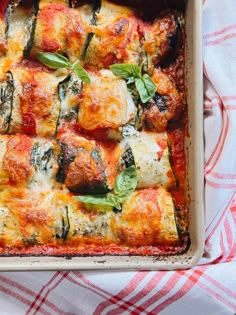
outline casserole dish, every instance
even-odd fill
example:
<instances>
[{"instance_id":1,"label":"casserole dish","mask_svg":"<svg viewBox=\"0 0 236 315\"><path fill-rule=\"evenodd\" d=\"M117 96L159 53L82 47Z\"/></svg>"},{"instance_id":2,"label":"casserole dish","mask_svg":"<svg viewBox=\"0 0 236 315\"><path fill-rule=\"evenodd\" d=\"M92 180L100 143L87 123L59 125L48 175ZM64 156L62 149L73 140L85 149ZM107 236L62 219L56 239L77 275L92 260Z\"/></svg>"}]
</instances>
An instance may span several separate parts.
<instances>
[{"instance_id":1,"label":"casserole dish","mask_svg":"<svg viewBox=\"0 0 236 315\"><path fill-rule=\"evenodd\" d=\"M191 244L189 248L183 254L169 255L121 255L115 256L111 255L91 256L74 256L62 255L66 257L50 256L30 256L25 255L20 257L14 256L0 258L0 268L3 270L47 270L51 269L55 270L72 269L140 269L171 269L188 268L196 264L202 255L204 240L204 216L203 193L204 188L203 181L203 126L202 99L202 78L201 31L201 7L198 1L188 1L185 8L186 20L186 73L188 116L188 134L185 142L186 148L187 166L189 193L189 229ZM13 72L13 76L21 75L16 67ZM47 132L46 127L36 132ZM51 124L50 127L47 136L51 136ZM67 143L62 135L61 143ZM142 139L146 135L141 135L141 142L146 143ZM144 185L140 178L139 185ZM86 102L85 100L82 106L86 107ZM137 142L132 150L136 150ZM16 122L14 128L18 131ZM68 225L63 221L63 227ZM69 186L73 190L78 188ZM71 182L67 179L68 186ZM98 84L102 85L102 82Z\"/></svg>"}]
</instances>

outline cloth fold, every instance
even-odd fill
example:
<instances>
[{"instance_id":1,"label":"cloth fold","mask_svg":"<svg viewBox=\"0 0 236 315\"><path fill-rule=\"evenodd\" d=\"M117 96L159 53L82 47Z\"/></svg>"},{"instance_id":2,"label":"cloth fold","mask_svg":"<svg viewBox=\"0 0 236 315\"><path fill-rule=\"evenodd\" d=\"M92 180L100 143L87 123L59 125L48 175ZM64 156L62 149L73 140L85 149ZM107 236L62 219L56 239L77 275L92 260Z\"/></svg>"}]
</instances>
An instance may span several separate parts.
<instances>
[{"instance_id":1,"label":"cloth fold","mask_svg":"<svg viewBox=\"0 0 236 315\"><path fill-rule=\"evenodd\" d=\"M226 315L236 314L236 155L235 150L236 118L236 0L217 1L213 0L206 0L203 5L204 13L204 32L203 36L204 58L204 86L205 166L206 238L205 251L199 265L189 270L149 272L112 272L108 271L72 272L42 272L0 273L0 315L42 314L93 315L124 314L168 315L172 314L213 315L217 314Z\"/></svg>"}]
</instances>

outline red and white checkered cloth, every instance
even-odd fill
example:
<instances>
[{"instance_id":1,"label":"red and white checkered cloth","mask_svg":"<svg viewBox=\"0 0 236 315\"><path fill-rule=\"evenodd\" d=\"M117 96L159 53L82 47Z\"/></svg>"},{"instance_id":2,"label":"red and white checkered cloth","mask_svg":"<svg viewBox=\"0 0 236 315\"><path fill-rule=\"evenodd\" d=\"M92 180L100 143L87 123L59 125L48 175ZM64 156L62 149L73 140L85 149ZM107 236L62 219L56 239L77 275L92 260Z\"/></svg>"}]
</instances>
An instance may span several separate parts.
<instances>
[{"instance_id":1,"label":"red and white checkered cloth","mask_svg":"<svg viewBox=\"0 0 236 315\"><path fill-rule=\"evenodd\" d=\"M199 265L191 270L172 272L95 272L42 272L0 273L0 315L43 314L47 315L54 314L70 315L131 314L166 315L173 314L210 315L229 315L236 314L236 0L226 0L222 1L206 0L204 4L204 63L205 85L205 145L206 211L206 240L205 253Z\"/></svg>"}]
</instances>

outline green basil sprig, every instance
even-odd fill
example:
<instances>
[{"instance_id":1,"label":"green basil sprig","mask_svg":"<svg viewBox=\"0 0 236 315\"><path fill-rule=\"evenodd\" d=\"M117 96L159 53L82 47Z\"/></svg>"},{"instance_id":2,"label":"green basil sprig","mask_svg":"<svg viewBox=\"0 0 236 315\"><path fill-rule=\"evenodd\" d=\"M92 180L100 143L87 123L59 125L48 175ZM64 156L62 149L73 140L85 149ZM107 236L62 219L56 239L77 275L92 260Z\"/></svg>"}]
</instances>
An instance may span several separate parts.
<instances>
[{"instance_id":1,"label":"green basil sprig","mask_svg":"<svg viewBox=\"0 0 236 315\"><path fill-rule=\"evenodd\" d=\"M127 84L135 83L135 86L137 90L138 91L142 102L145 103L154 96L155 92L156 92L157 88L151 77L146 73L142 75L141 67L137 65L131 64L115 64L110 66L111 71L114 75L119 76L127 80Z\"/></svg>"},{"instance_id":2,"label":"green basil sprig","mask_svg":"<svg viewBox=\"0 0 236 315\"><path fill-rule=\"evenodd\" d=\"M114 193L102 194L95 195L77 196L74 197L75 199L85 203L103 206L111 206L121 210L121 205L135 189L137 185L137 174L135 166L130 166L130 167L126 169L122 172L116 177L114 189Z\"/></svg>"},{"instance_id":3,"label":"green basil sprig","mask_svg":"<svg viewBox=\"0 0 236 315\"><path fill-rule=\"evenodd\" d=\"M88 74L84 68L80 65L78 61L74 62L76 63L71 64L68 58L60 54L56 53L45 52L37 53L37 57L40 61L42 63L48 67L54 69L64 68L68 68L75 72L78 77L84 82L88 84L90 84L90 78Z\"/></svg>"}]
</instances>

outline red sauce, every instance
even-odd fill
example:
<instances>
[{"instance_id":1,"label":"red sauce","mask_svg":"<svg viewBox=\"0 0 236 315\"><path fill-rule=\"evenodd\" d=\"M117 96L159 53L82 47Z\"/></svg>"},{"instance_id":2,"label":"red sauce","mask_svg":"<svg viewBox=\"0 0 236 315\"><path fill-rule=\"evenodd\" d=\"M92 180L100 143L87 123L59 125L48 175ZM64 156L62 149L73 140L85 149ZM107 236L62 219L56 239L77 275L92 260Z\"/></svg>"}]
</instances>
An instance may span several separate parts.
<instances>
[{"instance_id":1,"label":"red sauce","mask_svg":"<svg viewBox=\"0 0 236 315\"><path fill-rule=\"evenodd\" d=\"M62 50L61 44L55 34L54 24L54 20L56 21L58 13L66 18L69 12L69 8L65 5L61 3L52 3L47 6L43 8L40 12L38 16L39 23L41 23L43 37L42 42L43 51L52 52L56 52ZM61 31L64 32L63 28Z\"/></svg>"},{"instance_id":2,"label":"red sauce","mask_svg":"<svg viewBox=\"0 0 236 315\"><path fill-rule=\"evenodd\" d=\"M8 4L11 0L1 0L0 11L0 19L3 20L5 19L5 12L7 8Z\"/></svg>"},{"instance_id":3,"label":"red sauce","mask_svg":"<svg viewBox=\"0 0 236 315\"><path fill-rule=\"evenodd\" d=\"M7 247L6 243L0 249L0 253L6 254L41 255L101 255L105 254L120 255L147 255L181 253L188 247L188 237L183 237L180 244L176 246L137 246L131 248L126 245L117 245L113 244L111 239L104 237L82 236L84 237L75 236L66 241L53 239L51 244L33 246L24 244L21 242L13 248ZM174 123L172 121L168 127L168 135L171 149L172 161L172 166L177 178L178 184L175 189L170 190L176 207L177 219L184 231L187 231L188 225L188 212L185 194L186 176L186 165L184 148L185 128L185 118L181 118ZM115 43L107 41L104 46L103 64L106 67L113 63L125 62L129 57L126 47L132 42L132 36L136 32L141 40L144 35L143 23L139 19L131 16L127 18L120 18L106 28L106 32L114 39ZM81 40L80 36L83 30L71 28L61 30L62 39L55 36L54 23L57 15L67 16L71 9L61 3L51 3L40 11L38 17L40 24L43 30L43 37L42 44L43 50L52 52L61 51L65 51L65 47L62 47L63 37L65 33L77 36ZM37 88L38 82L37 77L34 75L23 84L23 91L21 97L22 132L31 136L36 136L36 129L37 117L47 118L48 114L46 113L39 114L41 109L41 105L46 104L47 97L40 99L40 107L37 100L39 96L33 92ZM96 139L96 145L106 152L108 158L113 166L115 158L112 153L117 145L117 141L104 141L108 135L107 130L103 128L90 131L83 129L80 125L73 121L60 127L57 134L58 138L64 133L70 133L89 139ZM30 170L30 157L29 153L32 146L31 138L23 135L19 137L19 143L12 149L13 154L7 159L13 164L19 161L12 155L19 156L21 152L24 169L20 170L22 175L21 179L26 180ZM167 74L174 80L180 91L184 94L184 51L183 46L176 61L162 71ZM35 70L51 71L38 63L27 60L22 60L22 67L36 68ZM146 202L152 201L157 190L150 188L145 192L144 197ZM157 156L159 160L166 148L166 141L158 141L158 144L161 149ZM0 10L0 19L4 7L9 1L3 0ZM109 181L114 181L114 175L116 170L112 170ZM118 48L118 53L112 49L116 44ZM32 218L28 217L28 221L33 222ZM109 161L106 161L107 167L109 169ZM86 212L87 210L81 208L81 212ZM35 112L36 104L38 112ZM4 243L0 238L0 244ZM80 22L78 17L77 26ZM92 212L89 217L92 218ZM140 214L144 215L141 210Z\"/></svg>"},{"instance_id":4,"label":"red sauce","mask_svg":"<svg viewBox=\"0 0 236 315\"><path fill-rule=\"evenodd\" d=\"M22 114L22 132L29 135L34 136L36 135L36 124L35 115L32 113L25 113L27 114Z\"/></svg>"}]
</instances>

